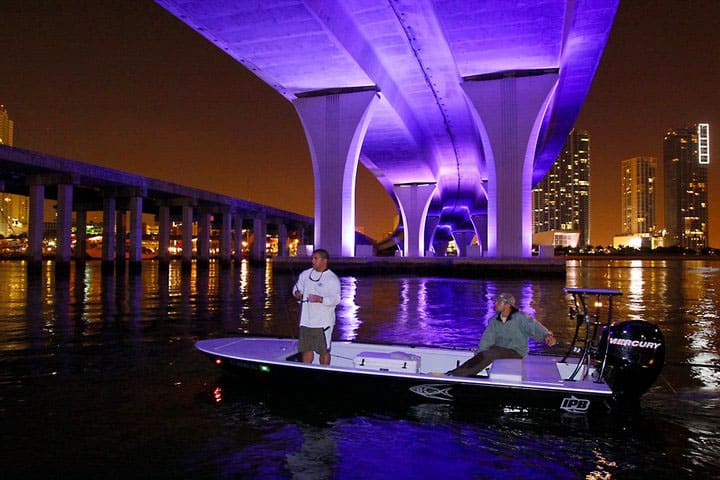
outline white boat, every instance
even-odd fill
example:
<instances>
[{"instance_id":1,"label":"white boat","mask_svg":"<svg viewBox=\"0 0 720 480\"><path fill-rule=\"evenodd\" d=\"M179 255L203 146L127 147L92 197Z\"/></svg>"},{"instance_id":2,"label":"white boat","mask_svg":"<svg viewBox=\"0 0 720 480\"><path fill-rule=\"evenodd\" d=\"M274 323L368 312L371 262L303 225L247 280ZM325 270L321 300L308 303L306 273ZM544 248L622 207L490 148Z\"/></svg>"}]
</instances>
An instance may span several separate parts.
<instances>
[{"instance_id":1,"label":"white boat","mask_svg":"<svg viewBox=\"0 0 720 480\"><path fill-rule=\"evenodd\" d=\"M251 382L252 388L280 389L295 394L306 389L310 392L322 389L358 398L367 396L388 398L392 400L452 402L461 405L493 404L507 406L550 408L572 413L612 410L617 407L635 406L642 395L655 382L664 362L665 343L661 331L653 324L642 321L612 322L612 299L621 293L614 289L565 289L573 300L570 309L572 321L576 322L575 334L566 354L561 356L529 355L522 359L500 359L474 377L453 377L444 374L474 355L474 351L462 349L392 344L379 344L332 341L332 360L329 366L300 363L296 338L236 337L200 340L195 347L211 357L217 364L243 376L236 381ZM600 322L595 307L602 296L607 303L607 316Z\"/></svg>"}]
</instances>

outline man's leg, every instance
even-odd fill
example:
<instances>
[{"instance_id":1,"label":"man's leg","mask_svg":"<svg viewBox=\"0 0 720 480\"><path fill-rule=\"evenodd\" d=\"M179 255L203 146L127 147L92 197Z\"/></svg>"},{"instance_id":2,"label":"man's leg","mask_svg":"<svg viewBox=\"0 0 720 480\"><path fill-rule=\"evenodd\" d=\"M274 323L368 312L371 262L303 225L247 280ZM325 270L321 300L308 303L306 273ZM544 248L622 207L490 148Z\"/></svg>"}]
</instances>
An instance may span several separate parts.
<instances>
[{"instance_id":1,"label":"man's leg","mask_svg":"<svg viewBox=\"0 0 720 480\"><path fill-rule=\"evenodd\" d=\"M452 376L462 376L471 377L476 375L492 363L495 359L506 358L522 358L522 356L515 351L507 348L492 346L487 350L480 352L455 369L452 370L446 373Z\"/></svg>"},{"instance_id":2,"label":"man's leg","mask_svg":"<svg viewBox=\"0 0 720 480\"><path fill-rule=\"evenodd\" d=\"M331 356L330 351L332 342L332 338L333 326L323 328L323 334L324 344L325 348L320 350L320 365L329 365L331 360Z\"/></svg>"}]
</instances>

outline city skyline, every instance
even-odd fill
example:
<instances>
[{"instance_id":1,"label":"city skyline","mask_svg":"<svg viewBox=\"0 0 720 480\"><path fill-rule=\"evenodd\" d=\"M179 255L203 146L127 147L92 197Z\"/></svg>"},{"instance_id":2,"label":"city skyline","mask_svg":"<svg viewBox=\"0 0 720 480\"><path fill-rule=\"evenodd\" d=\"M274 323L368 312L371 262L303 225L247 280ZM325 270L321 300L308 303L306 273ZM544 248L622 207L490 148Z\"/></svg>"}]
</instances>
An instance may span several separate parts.
<instances>
[{"instance_id":1,"label":"city skyline","mask_svg":"<svg viewBox=\"0 0 720 480\"><path fill-rule=\"evenodd\" d=\"M120 4L108 2L69 2L48 6L43 2L8 1L0 5L0 14L7 20L3 32L5 76L0 84L0 99L15 122L15 145L242 198L307 215L313 212L312 168L303 130L290 103L223 53L152 2L134 0ZM711 135L710 184L710 246L719 245L720 226L711 206L718 202L718 184L713 124L720 125L720 101L711 92L719 77L712 70L720 41L712 30L720 14L718 2L621 2L603 59L575 127L589 131L591 139L591 244L609 244L621 230L620 205L621 192L620 161L635 156L660 156L665 130L709 122ZM375 238L391 230L397 213L389 196L363 167L358 174L357 224Z\"/></svg>"}]
</instances>

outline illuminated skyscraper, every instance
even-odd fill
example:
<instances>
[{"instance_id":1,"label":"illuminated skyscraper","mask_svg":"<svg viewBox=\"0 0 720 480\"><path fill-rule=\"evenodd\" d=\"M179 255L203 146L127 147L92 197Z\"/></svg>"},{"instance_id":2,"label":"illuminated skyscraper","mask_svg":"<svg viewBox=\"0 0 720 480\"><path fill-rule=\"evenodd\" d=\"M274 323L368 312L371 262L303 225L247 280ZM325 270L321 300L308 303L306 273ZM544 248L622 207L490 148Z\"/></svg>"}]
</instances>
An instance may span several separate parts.
<instances>
[{"instance_id":1,"label":"illuminated skyscraper","mask_svg":"<svg viewBox=\"0 0 720 480\"><path fill-rule=\"evenodd\" d=\"M7 111L4 105L0 105L0 144L12 146L13 144L13 134L14 122L9 119Z\"/></svg>"},{"instance_id":2,"label":"illuminated skyscraper","mask_svg":"<svg viewBox=\"0 0 720 480\"><path fill-rule=\"evenodd\" d=\"M27 231L27 220L29 213L29 202L27 196L5 193L0 188L0 235L6 236L11 235L16 235ZM13 146L13 138L14 122L10 120L6 109L4 105L0 105L0 144L4 145Z\"/></svg>"},{"instance_id":3,"label":"illuminated skyscraper","mask_svg":"<svg viewBox=\"0 0 720 480\"><path fill-rule=\"evenodd\" d=\"M667 130L663 144L665 224L667 232L666 245L676 245L697 250L708 246L708 203L707 180L710 155L709 150L709 124L701 123L689 128Z\"/></svg>"},{"instance_id":4,"label":"illuminated skyscraper","mask_svg":"<svg viewBox=\"0 0 720 480\"><path fill-rule=\"evenodd\" d=\"M653 234L656 229L656 180L657 162L654 157L645 157L641 156L624 160L621 165L622 171L622 218L623 234Z\"/></svg>"},{"instance_id":5,"label":"illuminated skyscraper","mask_svg":"<svg viewBox=\"0 0 720 480\"><path fill-rule=\"evenodd\" d=\"M585 245L589 244L590 232L589 224L590 216L589 196L590 182L590 138L587 131L573 129L570 133L563 149L548 173L533 189L533 217L534 233L553 231L573 231L580 234L579 245Z\"/></svg>"}]
</instances>

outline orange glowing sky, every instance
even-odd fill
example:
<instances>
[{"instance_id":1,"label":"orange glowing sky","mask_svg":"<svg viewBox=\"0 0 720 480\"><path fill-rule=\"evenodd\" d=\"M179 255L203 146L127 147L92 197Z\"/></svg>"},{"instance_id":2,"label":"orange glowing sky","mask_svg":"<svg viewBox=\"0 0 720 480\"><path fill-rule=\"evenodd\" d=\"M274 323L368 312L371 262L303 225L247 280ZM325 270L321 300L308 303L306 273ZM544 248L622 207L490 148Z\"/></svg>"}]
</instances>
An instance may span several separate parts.
<instances>
[{"instance_id":1,"label":"orange glowing sky","mask_svg":"<svg viewBox=\"0 0 720 480\"><path fill-rule=\"evenodd\" d=\"M237 197L313 216L313 190L310 158L302 127L290 103L200 36L149 0L113 0L47 2L39 0L6 0L0 3L2 57L0 61L0 100L15 123L15 145ZM720 248L720 209L711 207L718 204L719 170L715 153L720 125L720 71L718 67L720 2L712 0L635 1L621 3L605 54L575 127L588 130L591 136L591 244L608 244L620 229L620 161L633 156L648 155L661 159L664 130L709 121L711 134L710 206L710 245ZM363 166L358 175L357 222L371 237L380 238L394 227L396 212L391 199Z\"/></svg>"}]
</instances>

